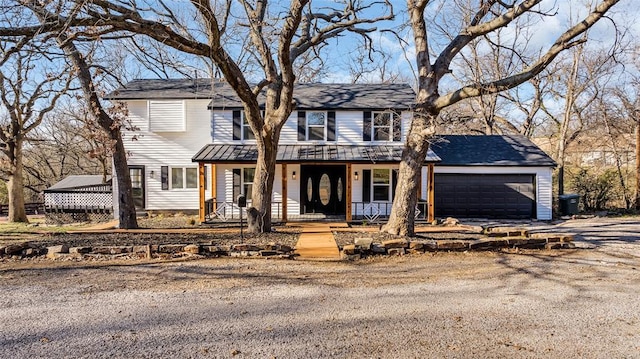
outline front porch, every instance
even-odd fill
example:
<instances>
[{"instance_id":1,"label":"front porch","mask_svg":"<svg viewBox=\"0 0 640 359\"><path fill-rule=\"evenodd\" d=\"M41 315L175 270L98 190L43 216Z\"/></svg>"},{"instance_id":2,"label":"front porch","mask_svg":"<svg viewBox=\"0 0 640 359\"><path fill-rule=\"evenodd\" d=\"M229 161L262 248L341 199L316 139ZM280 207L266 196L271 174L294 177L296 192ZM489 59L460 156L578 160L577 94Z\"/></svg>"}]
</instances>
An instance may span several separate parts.
<instances>
[{"instance_id":1,"label":"front porch","mask_svg":"<svg viewBox=\"0 0 640 359\"><path fill-rule=\"evenodd\" d=\"M277 156L272 198L272 222L336 220L350 222L382 223L390 214L397 183L397 171L402 153L402 145L311 145L280 145ZM237 204L237 196L244 193L249 207L252 192L257 150L254 145L210 145L203 147L191 160L198 163L199 181L199 218L201 222L226 221L240 220L242 211ZM431 222L435 218L434 207L434 164L441 159L430 149L424 161L422 176L417 195L420 200L416 209L416 220ZM207 188L207 177L212 181L211 189Z\"/></svg>"}]
</instances>

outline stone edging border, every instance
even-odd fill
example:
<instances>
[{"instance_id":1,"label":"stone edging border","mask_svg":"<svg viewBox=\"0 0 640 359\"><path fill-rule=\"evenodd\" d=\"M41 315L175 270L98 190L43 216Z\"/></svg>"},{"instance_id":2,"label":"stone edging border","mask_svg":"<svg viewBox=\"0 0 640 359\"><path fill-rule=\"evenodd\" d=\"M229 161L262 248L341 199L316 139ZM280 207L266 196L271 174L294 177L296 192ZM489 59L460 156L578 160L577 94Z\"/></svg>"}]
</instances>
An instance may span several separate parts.
<instances>
[{"instance_id":1,"label":"stone edging border","mask_svg":"<svg viewBox=\"0 0 640 359\"><path fill-rule=\"evenodd\" d=\"M186 257L244 257L292 259L297 256L294 247L272 243L266 245L250 244L221 245L191 244L155 244L128 246L95 246L69 247L65 244L46 247L30 242L21 242L0 247L0 258L5 257L19 259L42 256L56 260L111 259L125 258L132 259L168 259ZM485 238L474 240L423 240L393 239L378 243L369 238L356 238L353 244L344 245L340 250L342 259L351 260L377 255L401 255L440 251L470 251L501 250L510 248L521 249L558 249L575 248L573 235L553 233L529 233L526 229L505 227L496 227L483 230Z\"/></svg>"}]
</instances>

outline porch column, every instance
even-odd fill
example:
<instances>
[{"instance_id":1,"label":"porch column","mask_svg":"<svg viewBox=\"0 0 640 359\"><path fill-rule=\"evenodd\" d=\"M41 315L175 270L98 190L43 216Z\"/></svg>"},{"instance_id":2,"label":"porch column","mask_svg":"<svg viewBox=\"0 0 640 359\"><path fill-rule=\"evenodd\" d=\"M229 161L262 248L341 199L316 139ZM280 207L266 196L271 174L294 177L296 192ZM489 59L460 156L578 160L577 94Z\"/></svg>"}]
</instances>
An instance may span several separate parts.
<instances>
[{"instance_id":1,"label":"porch column","mask_svg":"<svg viewBox=\"0 0 640 359\"><path fill-rule=\"evenodd\" d=\"M287 200L288 196L287 179L288 174L287 171L287 166L286 164L282 164L282 179L281 177L282 185L282 222L286 222L287 220Z\"/></svg>"},{"instance_id":2,"label":"porch column","mask_svg":"<svg viewBox=\"0 0 640 359\"><path fill-rule=\"evenodd\" d=\"M428 175L428 182L427 186L428 192L428 213L427 218L428 222L433 222L435 219L435 203L434 205L435 197L435 181L434 164L429 163L428 166L427 177Z\"/></svg>"},{"instance_id":3,"label":"porch column","mask_svg":"<svg viewBox=\"0 0 640 359\"><path fill-rule=\"evenodd\" d=\"M205 164L201 162L198 163L199 186L199 220L201 223L205 221Z\"/></svg>"},{"instance_id":4,"label":"porch column","mask_svg":"<svg viewBox=\"0 0 640 359\"><path fill-rule=\"evenodd\" d=\"M346 175L346 206L345 211L346 209L346 222L352 222L352 168L351 163L347 163Z\"/></svg>"}]
</instances>

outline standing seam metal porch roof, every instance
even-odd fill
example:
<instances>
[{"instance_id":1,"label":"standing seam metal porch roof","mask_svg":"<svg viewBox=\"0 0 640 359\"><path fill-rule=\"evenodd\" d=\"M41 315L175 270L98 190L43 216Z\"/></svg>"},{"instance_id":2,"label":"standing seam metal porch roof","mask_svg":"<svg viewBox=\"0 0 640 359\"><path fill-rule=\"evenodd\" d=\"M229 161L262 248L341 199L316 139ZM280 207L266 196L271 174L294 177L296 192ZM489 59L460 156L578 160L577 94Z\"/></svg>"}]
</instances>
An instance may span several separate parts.
<instances>
[{"instance_id":1,"label":"standing seam metal porch roof","mask_svg":"<svg viewBox=\"0 0 640 359\"><path fill-rule=\"evenodd\" d=\"M437 163L441 166L489 166L512 167L555 167L556 163L538 147L524 136L506 135L479 135L474 136L456 135L438 136L432 145L425 159L425 163ZM277 161L281 163L310 162L395 163L400 162L403 144L347 145L328 144L320 145L311 144L295 145L280 145L278 149ZM257 148L253 145L231 144L221 145L208 144L193 157L192 162L216 162L239 163L255 162L257 158Z\"/></svg>"},{"instance_id":2,"label":"standing seam metal porch roof","mask_svg":"<svg viewBox=\"0 0 640 359\"><path fill-rule=\"evenodd\" d=\"M276 160L279 163L324 162L365 163L396 163L400 162L403 149L402 145L315 145L279 145ZM253 145L209 144L204 147L191 159L195 162L255 163L257 159L257 147ZM439 162L440 158L430 149L425 157L425 163Z\"/></svg>"}]
</instances>

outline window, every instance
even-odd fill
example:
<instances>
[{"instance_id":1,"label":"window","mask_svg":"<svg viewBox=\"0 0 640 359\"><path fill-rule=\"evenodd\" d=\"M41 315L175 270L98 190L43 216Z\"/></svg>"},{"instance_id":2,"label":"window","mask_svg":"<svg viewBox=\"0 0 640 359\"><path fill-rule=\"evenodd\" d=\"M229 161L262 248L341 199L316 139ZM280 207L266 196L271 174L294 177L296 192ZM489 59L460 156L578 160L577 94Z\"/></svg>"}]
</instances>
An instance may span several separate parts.
<instances>
[{"instance_id":1,"label":"window","mask_svg":"<svg viewBox=\"0 0 640 359\"><path fill-rule=\"evenodd\" d=\"M249 125L247 120L244 114L244 111L241 112L242 122L242 132L243 140L255 140L255 136Z\"/></svg>"},{"instance_id":2,"label":"window","mask_svg":"<svg viewBox=\"0 0 640 359\"><path fill-rule=\"evenodd\" d=\"M306 120L307 118L307 140L325 140L326 126L326 119L327 117L325 112L309 111L308 110Z\"/></svg>"},{"instance_id":3,"label":"window","mask_svg":"<svg viewBox=\"0 0 640 359\"><path fill-rule=\"evenodd\" d=\"M363 141L401 141L401 117L399 113L388 111L383 111L373 112L365 111L363 114Z\"/></svg>"},{"instance_id":4,"label":"window","mask_svg":"<svg viewBox=\"0 0 640 359\"><path fill-rule=\"evenodd\" d=\"M198 168L188 168L176 167L171 169L171 189L189 189L198 187Z\"/></svg>"},{"instance_id":5,"label":"window","mask_svg":"<svg viewBox=\"0 0 640 359\"><path fill-rule=\"evenodd\" d=\"M243 191L247 200L250 200L252 197L252 193L253 183L255 172L255 168L244 168L243 171L243 175L242 177L243 181L242 185Z\"/></svg>"},{"instance_id":6,"label":"window","mask_svg":"<svg viewBox=\"0 0 640 359\"><path fill-rule=\"evenodd\" d=\"M253 188L253 181L255 173L255 168L232 168L233 175L233 179L232 200L235 202L240 194L243 193L247 201L251 200L252 196Z\"/></svg>"},{"instance_id":7,"label":"window","mask_svg":"<svg viewBox=\"0 0 640 359\"><path fill-rule=\"evenodd\" d=\"M373 186L373 201L389 201L390 197L391 177L389 169L373 169L373 174L372 178Z\"/></svg>"},{"instance_id":8,"label":"window","mask_svg":"<svg viewBox=\"0 0 640 359\"><path fill-rule=\"evenodd\" d=\"M392 132L392 128L391 113L387 112L373 112L373 141L390 141L390 135Z\"/></svg>"}]
</instances>

